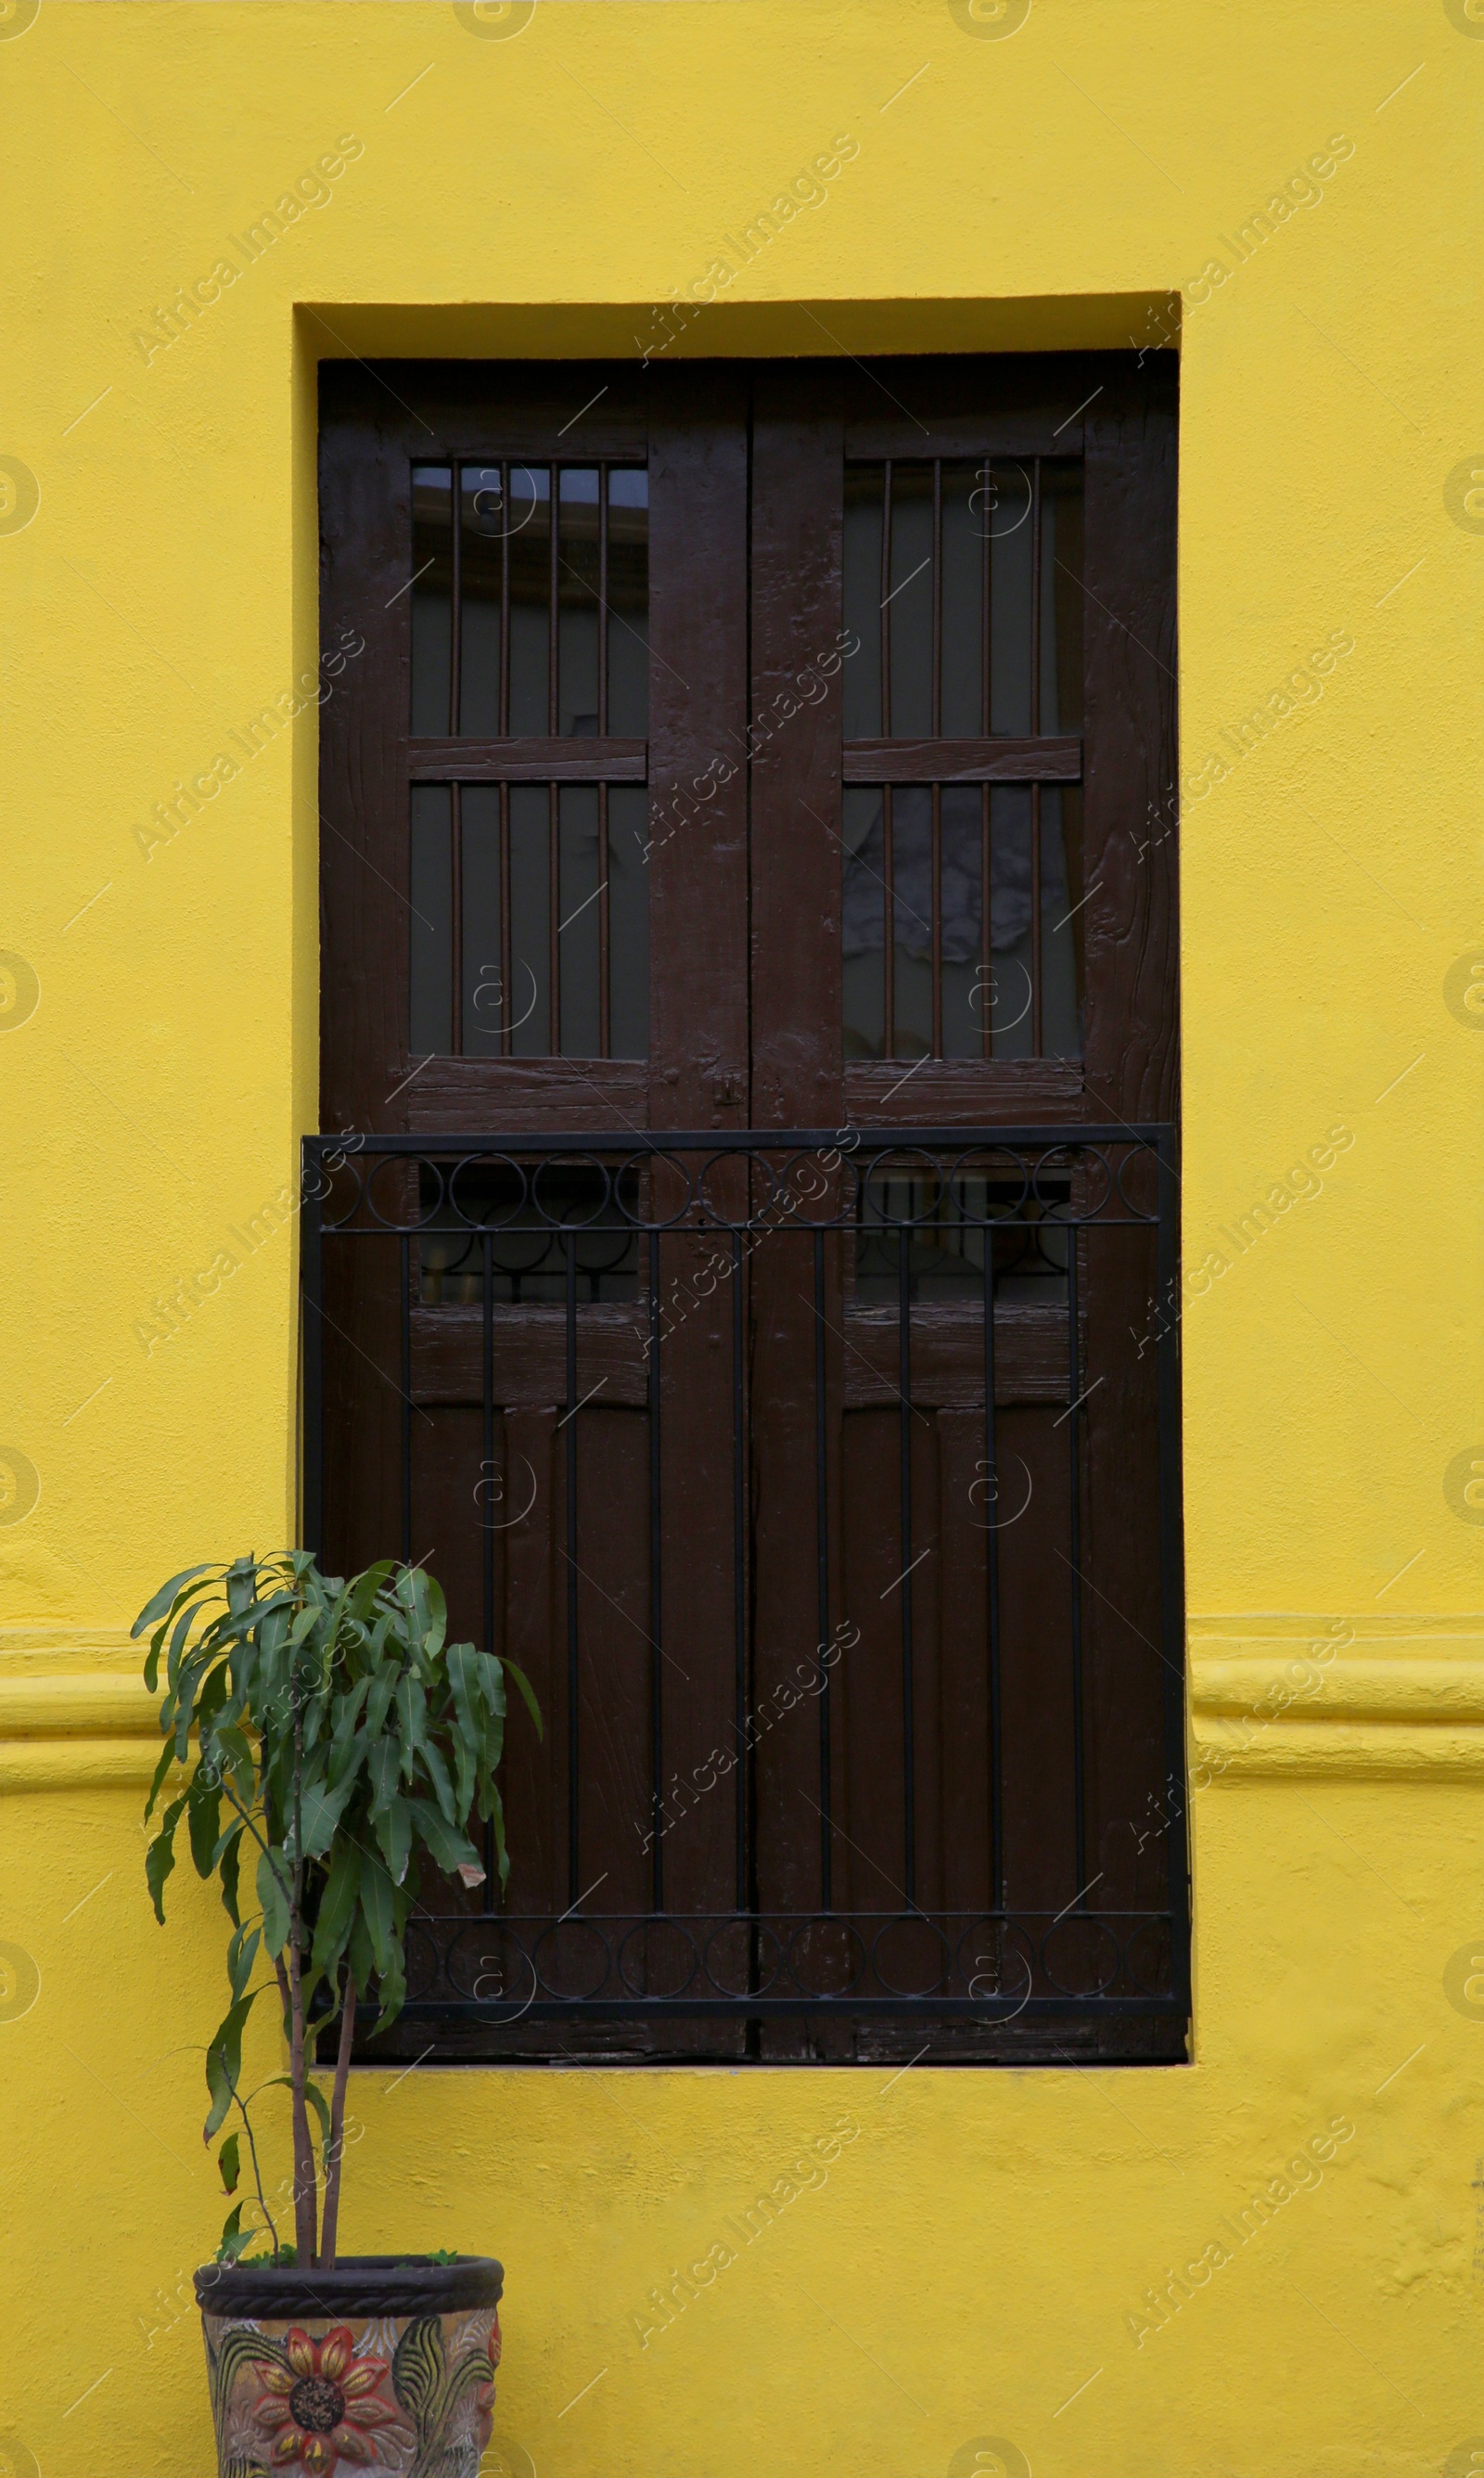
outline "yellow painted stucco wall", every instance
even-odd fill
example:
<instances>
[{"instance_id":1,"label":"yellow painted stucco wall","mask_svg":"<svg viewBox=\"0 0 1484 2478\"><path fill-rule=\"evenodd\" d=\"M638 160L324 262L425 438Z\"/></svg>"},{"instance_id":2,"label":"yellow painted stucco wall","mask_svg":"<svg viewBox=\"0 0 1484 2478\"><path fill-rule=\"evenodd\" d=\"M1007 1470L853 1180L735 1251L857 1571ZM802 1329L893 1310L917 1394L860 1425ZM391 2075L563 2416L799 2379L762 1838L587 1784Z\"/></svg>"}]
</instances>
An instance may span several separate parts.
<instances>
[{"instance_id":1,"label":"yellow painted stucco wall","mask_svg":"<svg viewBox=\"0 0 1484 2478\"><path fill-rule=\"evenodd\" d=\"M860 153L688 334L715 352L1148 342L1181 351L1185 1431L1197 2005L1194 2063L1180 2070L360 2075L347 2244L482 2247L506 2260L508 2343L490 2467L523 2478L1338 2478L1484 2467L1484 1582L1481 1122L1484 810L1479 609L1484 574L1484 331L1480 304L1484 0L545 0L533 11L373 0L6 0L0 11L0 591L5 616L0 969L0 2470L206 2478L210 2423L188 2276L220 2224L195 2054L220 2010L219 1914L182 1879L168 1934L147 1912L138 1807L151 1750L124 1631L148 1588L189 1559L277 1543L293 1526L296 1325L292 1231L271 1237L164 1343L155 1304L290 1182L316 1090L314 708L165 846L150 813L316 660L313 365L340 351L626 352L735 230L842 132ZM656 2334L645 2302L842 2116L852 2136L767 2235ZM302 218L164 345L137 334L301 179ZM1351 1139L1313 1192L1278 1208L1270 1193L1338 1124ZM1265 2190L1280 2208L1245 2244L1230 2224ZM1354 645L1327 674L1307 662L1338 631Z\"/></svg>"}]
</instances>

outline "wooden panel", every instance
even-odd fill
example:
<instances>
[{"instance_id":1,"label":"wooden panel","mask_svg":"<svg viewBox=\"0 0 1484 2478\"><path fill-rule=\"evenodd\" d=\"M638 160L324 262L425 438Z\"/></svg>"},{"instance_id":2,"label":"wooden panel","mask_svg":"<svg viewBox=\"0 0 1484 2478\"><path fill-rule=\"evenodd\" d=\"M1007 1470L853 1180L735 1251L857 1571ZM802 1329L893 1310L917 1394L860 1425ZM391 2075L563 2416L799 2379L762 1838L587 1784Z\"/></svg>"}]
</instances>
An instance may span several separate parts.
<instances>
[{"instance_id":1,"label":"wooden panel","mask_svg":"<svg viewBox=\"0 0 1484 2478\"><path fill-rule=\"evenodd\" d=\"M647 769L647 743L640 740L587 737L482 741L464 738L411 738L406 744L409 779L414 782L644 782Z\"/></svg>"},{"instance_id":2,"label":"wooden panel","mask_svg":"<svg viewBox=\"0 0 1484 2478\"><path fill-rule=\"evenodd\" d=\"M1017 739L1006 736L975 739L937 740L876 739L848 742L843 749L843 781L850 785L1007 782L1076 782L1082 773L1082 740L1068 736Z\"/></svg>"},{"instance_id":3,"label":"wooden panel","mask_svg":"<svg viewBox=\"0 0 1484 2478\"><path fill-rule=\"evenodd\" d=\"M648 1119L648 1070L644 1062L620 1060L513 1059L457 1059L436 1056L408 1070L404 1104L410 1132L490 1137L522 1132L612 1131L628 1126L641 1134Z\"/></svg>"},{"instance_id":4,"label":"wooden panel","mask_svg":"<svg viewBox=\"0 0 1484 2478\"><path fill-rule=\"evenodd\" d=\"M994 1322L996 1403L1065 1403L1069 1399L1066 1311L1031 1303L1007 1303L996 1308ZM940 1309L914 1310L912 1318L912 1402L926 1410L982 1410L984 1396L982 1326L980 1320ZM901 1391L898 1330L894 1315L855 1312L847 1316L843 1327L843 1403L845 1410L898 1404Z\"/></svg>"},{"instance_id":5,"label":"wooden panel","mask_svg":"<svg viewBox=\"0 0 1484 2478\"><path fill-rule=\"evenodd\" d=\"M1102 1117L1100 1110L1089 1108L1080 1060L946 1061L924 1059L913 1064L893 1060L848 1060L843 1070L844 1116L847 1125L866 1127L886 1125L985 1126Z\"/></svg>"},{"instance_id":6,"label":"wooden panel","mask_svg":"<svg viewBox=\"0 0 1484 2478\"><path fill-rule=\"evenodd\" d=\"M493 1315L494 1400L507 1409L562 1401L566 1383L566 1324L562 1309L499 1304ZM1063 1403L1069 1399L1066 1312L1053 1307L1009 1302L995 1314L995 1402ZM413 1393L418 1403L474 1403L481 1400L484 1319L480 1306L415 1306L412 1312ZM646 1337L641 1307L583 1305L578 1312L577 1370L579 1399L600 1388L603 1407L643 1407L647 1400ZM978 1321L933 1309L916 1311L913 1320L913 1400L926 1408L968 1410L983 1405L983 1360ZM894 1316L857 1311L846 1315L840 1329L843 1405L848 1410L894 1404L899 1397L898 1343ZM796 1242L782 1243L796 1259L803 1254Z\"/></svg>"}]
</instances>

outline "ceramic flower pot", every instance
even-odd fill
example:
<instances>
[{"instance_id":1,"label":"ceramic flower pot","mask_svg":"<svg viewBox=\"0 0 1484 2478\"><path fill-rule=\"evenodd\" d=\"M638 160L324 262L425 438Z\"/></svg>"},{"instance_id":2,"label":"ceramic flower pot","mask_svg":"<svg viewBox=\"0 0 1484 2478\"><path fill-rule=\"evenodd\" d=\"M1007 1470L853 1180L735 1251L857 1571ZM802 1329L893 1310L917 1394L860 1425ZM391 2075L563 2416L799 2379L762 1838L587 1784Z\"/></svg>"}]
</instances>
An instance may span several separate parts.
<instances>
[{"instance_id":1,"label":"ceramic flower pot","mask_svg":"<svg viewBox=\"0 0 1484 2478\"><path fill-rule=\"evenodd\" d=\"M494 2380L501 2346L497 2309L503 2287L502 2266L493 2259L469 2257L445 2264L399 2257L342 2258L333 2271L208 2265L194 2275L202 2314L219 2478L273 2478L273 2473L303 2472L320 2478L369 2468L403 2478L475 2478L491 2431Z\"/></svg>"}]
</instances>

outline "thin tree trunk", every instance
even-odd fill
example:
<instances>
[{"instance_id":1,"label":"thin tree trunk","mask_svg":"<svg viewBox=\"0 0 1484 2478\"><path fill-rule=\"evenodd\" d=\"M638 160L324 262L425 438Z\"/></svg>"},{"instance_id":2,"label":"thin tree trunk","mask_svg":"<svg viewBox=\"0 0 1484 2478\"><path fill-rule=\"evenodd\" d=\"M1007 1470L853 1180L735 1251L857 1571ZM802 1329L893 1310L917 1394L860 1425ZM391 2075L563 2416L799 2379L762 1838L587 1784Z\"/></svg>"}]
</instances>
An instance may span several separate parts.
<instances>
[{"instance_id":1,"label":"thin tree trunk","mask_svg":"<svg viewBox=\"0 0 1484 2478\"><path fill-rule=\"evenodd\" d=\"M357 1992L354 1977L346 1976L331 2112L331 2136L327 2160L319 2258L322 2268L335 2267L343 2139L344 2108L354 2033Z\"/></svg>"},{"instance_id":2,"label":"thin tree trunk","mask_svg":"<svg viewBox=\"0 0 1484 2478\"><path fill-rule=\"evenodd\" d=\"M313 2267L315 2263L317 2186L305 2093L306 2070L305 2042L300 1959L296 1945L290 1939L287 1971L282 1956L275 1957L275 1967L289 2014L295 2225L296 2256L301 2266Z\"/></svg>"}]
</instances>

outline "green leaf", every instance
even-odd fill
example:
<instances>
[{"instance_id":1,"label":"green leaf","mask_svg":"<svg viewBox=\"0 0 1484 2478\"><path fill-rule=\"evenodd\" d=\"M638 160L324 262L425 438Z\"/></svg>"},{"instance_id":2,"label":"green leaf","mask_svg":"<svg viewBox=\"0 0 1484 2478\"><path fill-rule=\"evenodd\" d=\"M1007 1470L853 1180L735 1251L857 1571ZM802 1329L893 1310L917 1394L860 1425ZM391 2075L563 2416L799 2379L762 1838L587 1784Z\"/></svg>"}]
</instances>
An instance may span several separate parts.
<instances>
[{"instance_id":1,"label":"green leaf","mask_svg":"<svg viewBox=\"0 0 1484 2478\"><path fill-rule=\"evenodd\" d=\"M438 1867L446 1875L467 1866L479 1867L482 1880L483 1870L478 1852L466 1836L453 1829L431 1802L420 1799L411 1803L417 1830Z\"/></svg>"},{"instance_id":2,"label":"green leaf","mask_svg":"<svg viewBox=\"0 0 1484 2478\"><path fill-rule=\"evenodd\" d=\"M245 2207L245 2199L236 2204L226 2218L216 2258L217 2263L233 2263L252 2240L254 2233L240 2229L241 2214Z\"/></svg>"},{"instance_id":3,"label":"green leaf","mask_svg":"<svg viewBox=\"0 0 1484 2478\"><path fill-rule=\"evenodd\" d=\"M360 1909L368 1932L377 1974L384 1975L390 1969L392 1955L392 1889L390 1877L381 1865L373 1860L363 1868L360 1897Z\"/></svg>"},{"instance_id":4,"label":"green leaf","mask_svg":"<svg viewBox=\"0 0 1484 2478\"><path fill-rule=\"evenodd\" d=\"M523 1668L507 1656L501 1657L501 1665L504 1671L513 1677L531 1715L539 1739L543 1738L543 1726L540 1707L533 1688Z\"/></svg>"},{"instance_id":5,"label":"green leaf","mask_svg":"<svg viewBox=\"0 0 1484 2478\"><path fill-rule=\"evenodd\" d=\"M302 1795L301 1823L304 1855L309 1858L320 1858L329 1848L354 1786L353 1779L347 1779L332 1790L324 1781L314 1783Z\"/></svg>"},{"instance_id":6,"label":"green leaf","mask_svg":"<svg viewBox=\"0 0 1484 2478\"><path fill-rule=\"evenodd\" d=\"M156 1768L144 1811L144 1822L148 1821L153 1810L160 1791L175 1760L174 1740L169 1740L163 1749Z\"/></svg>"},{"instance_id":7,"label":"green leaf","mask_svg":"<svg viewBox=\"0 0 1484 2478\"><path fill-rule=\"evenodd\" d=\"M189 1793L189 1821L191 1853L198 1876L204 1880L213 1876L216 1860L221 1795L219 1789L203 1783L199 1766Z\"/></svg>"},{"instance_id":8,"label":"green leaf","mask_svg":"<svg viewBox=\"0 0 1484 2478\"><path fill-rule=\"evenodd\" d=\"M188 1802L183 1795L172 1803L163 1815L160 1832L146 1853L146 1877L159 1923L163 1924L163 1895L164 1884L174 1867L174 1834L181 1814Z\"/></svg>"},{"instance_id":9,"label":"green leaf","mask_svg":"<svg viewBox=\"0 0 1484 2478\"><path fill-rule=\"evenodd\" d=\"M264 1914L263 1927L264 1949L271 1958L280 1955L289 1939L290 1929L289 1908L284 1882L287 1864L282 1852L269 1849L260 1853L256 1878L258 1899Z\"/></svg>"},{"instance_id":10,"label":"green leaf","mask_svg":"<svg viewBox=\"0 0 1484 2478\"><path fill-rule=\"evenodd\" d=\"M379 1738L369 1751L367 1765L372 1789L371 1813L373 1819L388 1807L396 1793L399 1771L399 1748L394 1738Z\"/></svg>"},{"instance_id":11,"label":"green leaf","mask_svg":"<svg viewBox=\"0 0 1484 2478\"><path fill-rule=\"evenodd\" d=\"M228 1952L228 1971L234 2001L240 2000L248 1985L261 1942L261 1931L258 1927L244 1928L239 1926L230 1940Z\"/></svg>"},{"instance_id":12,"label":"green leaf","mask_svg":"<svg viewBox=\"0 0 1484 2478\"><path fill-rule=\"evenodd\" d=\"M401 1769L403 1780L410 1782L414 1775L415 1754L426 1744L427 1699L421 1683L409 1673L399 1680L396 1690L396 1703L403 1739Z\"/></svg>"},{"instance_id":13,"label":"green leaf","mask_svg":"<svg viewBox=\"0 0 1484 2478\"><path fill-rule=\"evenodd\" d=\"M332 1971L338 1961L349 1935L360 1889L362 1870L361 1853L353 1841L346 1839L336 1846L315 1926L313 1953L314 1968L322 1972Z\"/></svg>"},{"instance_id":14,"label":"green leaf","mask_svg":"<svg viewBox=\"0 0 1484 2478\"><path fill-rule=\"evenodd\" d=\"M239 2179L239 2137L234 2132L223 2143L217 2158L224 2189L230 2195L236 2191ZM238 2206L239 2218L241 2207Z\"/></svg>"},{"instance_id":15,"label":"green leaf","mask_svg":"<svg viewBox=\"0 0 1484 2478\"><path fill-rule=\"evenodd\" d=\"M219 1860L222 1903L235 1926L240 1926L239 1900L239 1883L241 1840L245 1828L239 1826L235 1833L226 1839Z\"/></svg>"},{"instance_id":16,"label":"green leaf","mask_svg":"<svg viewBox=\"0 0 1484 2478\"><path fill-rule=\"evenodd\" d=\"M194 1579L212 1570L207 1565L197 1565L183 1571L160 1588L135 1621L131 1631L131 1639L136 1639L150 1625L170 1609L178 1591Z\"/></svg>"},{"instance_id":17,"label":"green leaf","mask_svg":"<svg viewBox=\"0 0 1484 2478\"><path fill-rule=\"evenodd\" d=\"M375 1819L376 1837L393 1883L399 1884L405 1880L411 1851L413 1811L412 1804L399 1795L393 1797L386 1812Z\"/></svg>"}]
</instances>

